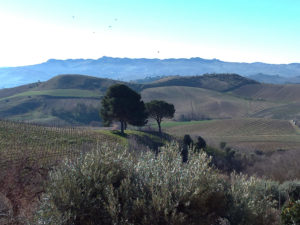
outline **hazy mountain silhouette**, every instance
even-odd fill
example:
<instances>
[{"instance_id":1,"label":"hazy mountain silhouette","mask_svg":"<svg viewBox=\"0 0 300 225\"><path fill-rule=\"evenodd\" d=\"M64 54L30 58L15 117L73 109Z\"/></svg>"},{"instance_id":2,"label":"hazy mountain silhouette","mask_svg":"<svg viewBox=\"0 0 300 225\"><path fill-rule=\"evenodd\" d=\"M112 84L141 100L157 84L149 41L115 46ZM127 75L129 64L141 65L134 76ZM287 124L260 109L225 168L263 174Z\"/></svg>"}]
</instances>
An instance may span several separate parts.
<instances>
[{"instance_id":1,"label":"hazy mountain silhouette","mask_svg":"<svg viewBox=\"0 0 300 225\"><path fill-rule=\"evenodd\" d=\"M136 59L103 57L96 60L90 59L75 59L61 60L51 59L44 63L35 65L16 67L10 67L0 68L0 80L1 78L0 88L11 87L34 82L47 80L59 74L81 74L126 81L140 79L147 77L178 75L201 75L207 73L237 73L245 76L257 75L252 78L257 79L258 74L267 74L270 76L279 76L285 78L300 76L300 63L284 64L248 63L225 62L215 59L210 60L199 58L192 58L188 59L184 58L176 59L148 59L142 58ZM272 82L272 78L267 82Z\"/></svg>"}]
</instances>

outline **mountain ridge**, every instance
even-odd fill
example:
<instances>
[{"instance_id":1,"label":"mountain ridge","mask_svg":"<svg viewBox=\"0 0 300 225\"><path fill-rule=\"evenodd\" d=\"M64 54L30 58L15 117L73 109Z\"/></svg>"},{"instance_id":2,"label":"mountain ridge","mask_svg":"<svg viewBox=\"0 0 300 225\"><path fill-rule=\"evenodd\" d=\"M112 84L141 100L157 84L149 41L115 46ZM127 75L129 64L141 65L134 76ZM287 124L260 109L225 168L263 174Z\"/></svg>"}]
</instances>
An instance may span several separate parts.
<instances>
[{"instance_id":1,"label":"mountain ridge","mask_svg":"<svg viewBox=\"0 0 300 225\"><path fill-rule=\"evenodd\" d=\"M69 59L65 60L55 59L50 59L43 63L32 65L17 67L4 67L0 68L0 77L1 81L0 88L7 88L40 81L46 81L59 74L82 74L91 76L107 78L126 81L141 79L148 77L177 75L184 76L189 76L200 75L208 73L235 73L246 77L259 74L266 74L272 76L279 76L285 78L285 82L291 80L287 78L300 76L300 63L282 64L270 64L258 62L251 63L239 62L227 62L216 59L205 59L197 57L191 58L148 59L146 58L124 58L102 57L97 59ZM267 82L272 82L271 77Z\"/></svg>"}]
</instances>

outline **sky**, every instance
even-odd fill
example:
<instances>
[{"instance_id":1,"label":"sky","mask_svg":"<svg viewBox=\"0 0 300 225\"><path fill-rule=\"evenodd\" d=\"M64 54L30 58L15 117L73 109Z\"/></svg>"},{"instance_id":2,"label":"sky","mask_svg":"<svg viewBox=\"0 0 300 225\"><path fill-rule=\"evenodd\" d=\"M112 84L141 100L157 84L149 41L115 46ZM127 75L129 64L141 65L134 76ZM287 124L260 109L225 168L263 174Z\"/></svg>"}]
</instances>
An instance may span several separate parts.
<instances>
[{"instance_id":1,"label":"sky","mask_svg":"<svg viewBox=\"0 0 300 225\"><path fill-rule=\"evenodd\" d=\"M97 59L103 56L137 58L184 58L199 57L207 59L217 58L224 61L239 62L293 63L300 62L300 0L294 0L153 0L149 1L143 0L0 0L0 67L30 65L44 62L51 58L60 59L67 59L88 58Z\"/></svg>"}]
</instances>

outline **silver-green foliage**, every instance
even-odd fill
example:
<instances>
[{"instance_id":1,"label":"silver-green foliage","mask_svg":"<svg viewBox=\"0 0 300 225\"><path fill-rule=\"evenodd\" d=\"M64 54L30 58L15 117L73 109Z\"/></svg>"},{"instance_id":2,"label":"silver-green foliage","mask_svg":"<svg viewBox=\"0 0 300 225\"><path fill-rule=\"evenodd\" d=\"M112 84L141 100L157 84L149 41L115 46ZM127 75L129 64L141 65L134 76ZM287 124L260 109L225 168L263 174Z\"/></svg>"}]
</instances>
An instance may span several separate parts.
<instances>
[{"instance_id":1,"label":"silver-green foliage","mask_svg":"<svg viewBox=\"0 0 300 225\"><path fill-rule=\"evenodd\" d=\"M273 192L274 187L277 188L279 187L271 181L262 180L255 177L248 177L244 175L232 173L231 175L230 190L230 196L232 197L232 201L231 206L229 212L228 211L231 224L256 225L268 225L278 224L278 214L275 209L277 202L275 194Z\"/></svg>"},{"instance_id":2,"label":"silver-green foliage","mask_svg":"<svg viewBox=\"0 0 300 225\"><path fill-rule=\"evenodd\" d=\"M273 204L260 188L261 181L253 178L249 179L243 176L233 174L231 181L220 175L216 170L209 166L210 160L205 153L190 153L188 163L182 163L179 147L175 142L160 149L160 153L156 155L150 152L142 153L138 156L119 146L102 145L74 161L65 161L65 163L50 174L50 179L39 210L36 216L35 224L60 225L132 224L171 224L175 225L188 224L213 224L221 218L225 218L233 224L271 224L272 208Z\"/></svg>"}]
</instances>

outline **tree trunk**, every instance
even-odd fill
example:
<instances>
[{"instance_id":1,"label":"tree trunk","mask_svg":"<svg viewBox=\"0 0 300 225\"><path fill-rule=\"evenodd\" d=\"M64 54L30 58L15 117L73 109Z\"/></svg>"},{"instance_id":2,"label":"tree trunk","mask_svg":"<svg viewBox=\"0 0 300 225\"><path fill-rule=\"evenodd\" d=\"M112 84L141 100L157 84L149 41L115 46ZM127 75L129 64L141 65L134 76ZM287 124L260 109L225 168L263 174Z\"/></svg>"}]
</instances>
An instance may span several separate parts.
<instances>
[{"instance_id":1,"label":"tree trunk","mask_svg":"<svg viewBox=\"0 0 300 225\"><path fill-rule=\"evenodd\" d=\"M161 123L162 122L158 121L157 120L159 131L160 136L162 134L161 127Z\"/></svg>"},{"instance_id":2,"label":"tree trunk","mask_svg":"<svg viewBox=\"0 0 300 225\"><path fill-rule=\"evenodd\" d=\"M121 134L124 135L124 121L120 121L121 125Z\"/></svg>"},{"instance_id":3,"label":"tree trunk","mask_svg":"<svg viewBox=\"0 0 300 225\"><path fill-rule=\"evenodd\" d=\"M189 150L188 145L184 144L183 147L182 152L181 150L182 162L185 163L188 161L188 148Z\"/></svg>"}]
</instances>

